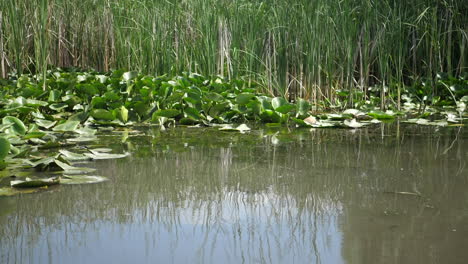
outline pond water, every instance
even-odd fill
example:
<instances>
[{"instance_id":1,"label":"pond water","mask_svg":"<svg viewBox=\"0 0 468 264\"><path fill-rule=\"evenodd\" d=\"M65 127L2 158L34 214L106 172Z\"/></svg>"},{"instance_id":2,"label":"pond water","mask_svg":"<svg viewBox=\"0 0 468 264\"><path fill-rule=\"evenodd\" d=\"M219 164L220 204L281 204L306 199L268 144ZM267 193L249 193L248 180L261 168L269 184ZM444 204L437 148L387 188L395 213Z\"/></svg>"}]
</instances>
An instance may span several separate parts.
<instances>
[{"instance_id":1,"label":"pond water","mask_svg":"<svg viewBox=\"0 0 468 264\"><path fill-rule=\"evenodd\" d=\"M174 128L161 131L155 128L139 128L135 131L117 131L102 133L100 146L111 147L116 153L127 151L132 154L124 159L93 162L87 165L98 169L98 174L110 178L107 182L85 185L54 186L43 192L0 198L0 263L338 263L465 263L468 259L468 143L466 130L460 127L438 128L392 123L357 130L337 129L315 129L255 128L249 133L222 132L212 128Z\"/></svg>"}]
</instances>

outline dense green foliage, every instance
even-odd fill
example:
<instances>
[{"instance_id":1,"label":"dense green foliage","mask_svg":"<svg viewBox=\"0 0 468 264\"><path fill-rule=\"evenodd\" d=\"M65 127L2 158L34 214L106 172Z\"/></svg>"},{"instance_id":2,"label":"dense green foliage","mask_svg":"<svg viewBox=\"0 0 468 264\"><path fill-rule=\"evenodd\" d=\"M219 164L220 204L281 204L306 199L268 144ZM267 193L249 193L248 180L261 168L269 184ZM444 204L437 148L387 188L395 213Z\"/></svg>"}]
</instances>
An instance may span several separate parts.
<instances>
[{"instance_id":1,"label":"dense green foliage","mask_svg":"<svg viewBox=\"0 0 468 264\"><path fill-rule=\"evenodd\" d=\"M48 65L63 67L73 66L106 71L112 68L125 68L151 74L179 74L183 71L197 72L206 75L220 74L230 78L245 76L263 83L268 92L293 98L297 96L318 101L324 98L333 102L337 90L361 91L360 99L365 98L369 88L383 90L380 103L385 104L387 94L401 94L405 85L421 82L430 82L429 89L434 89L436 72L446 72L450 76L458 76L466 70L468 33L466 0L417 0L413 1L375 0L298 0L294 1L264 0L72 0L0 0L0 72L4 74L10 71L28 71L44 73Z\"/></svg>"},{"instance_id":2,"label":"dense green foliage","mask_svg":"<svg viewBox=\"0 0 468 264\"><path fill-rule=\"evenodd\" d=\"M163 129L173 125L211 126L226 132L232 131L243 133L250 131L249 123L263 123L270 127L288 126L293 127L311 127L315 128L332 127L358 128L387 120L393 120L399 115L407 122L425 125L448 126L463 126L463 120L467 118L466 111L468 80L439 76L436 83L441 90L436 97L427 91L425 83L418 84L403 94L404 112L398 111L390 96L386 107L394 110L380 111L380 91L369 91L368 100L355 100L356 109L345 109L349 95L346 91L340 92L334 104L312 105L308 100L300 99L290 102L283 97L273 97L264 94L255 82L238 79L229 80L219 76L207 77L198 74L188 73L172 77L165 75L156 77L131 71L118 70L107 73L68 71L58 69L39 76L24 74L0 81L0 177L24 175L23 168L34 168L40 171L52 171L61 177L28 179L24 177L9 183L15 188L45 187L63 183L70 184L99 182L106 179L95 175L87 175L95 169L73 166L73 162L79 161L122 158L128 154L111 154L109 149L87 147L98 140L97 134L100 130L106 133L133 126L159 126ZM18 190L9 187L0 190L5 195L17 194Z\"/></svg>"}]
</instances>

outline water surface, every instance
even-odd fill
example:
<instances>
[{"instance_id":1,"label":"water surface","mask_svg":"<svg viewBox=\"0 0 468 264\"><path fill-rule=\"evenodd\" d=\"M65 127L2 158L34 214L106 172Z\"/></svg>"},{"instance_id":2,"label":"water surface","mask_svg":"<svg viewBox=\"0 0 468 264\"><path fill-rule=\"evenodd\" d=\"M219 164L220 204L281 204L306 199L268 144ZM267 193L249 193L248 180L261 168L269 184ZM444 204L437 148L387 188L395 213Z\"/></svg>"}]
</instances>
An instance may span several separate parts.
<instances>
[{"instance_id":1,"label":"water surface","mask_svg":"<svg viewBox=\"0 0 468 264\"><path fill-rule=\"evenodd\" d=\"M86 165L97 168L99 174L110 178L107 182L87 185L59 186L39 193L0 198L0 263L465 263L468 258L468 213L467 132L460 127L444 128L412 126L395 123L357 130L337 129L312 129L258 128L247 134L218 131L212 128L175 128L162 131L152 128L139 128L139 133L125 132L108 133L101 136L100 145L113 148L117 152L129 151L132 155L124 159L92 162Z\"/></svg>"}]
</instances>

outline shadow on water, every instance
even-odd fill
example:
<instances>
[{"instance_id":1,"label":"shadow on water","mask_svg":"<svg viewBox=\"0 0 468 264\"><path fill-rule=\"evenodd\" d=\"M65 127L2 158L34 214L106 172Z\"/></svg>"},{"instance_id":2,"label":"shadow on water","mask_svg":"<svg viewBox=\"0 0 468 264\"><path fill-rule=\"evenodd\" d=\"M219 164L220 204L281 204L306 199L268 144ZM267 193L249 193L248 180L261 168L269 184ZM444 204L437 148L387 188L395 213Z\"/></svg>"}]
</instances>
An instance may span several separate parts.
<instances>
[{"instance_id":1,"label":"shadow on water","mask_svg":"<svg viewBox=\"0 0 468 264\"><path fill-rule=\"evenodd\" d=\"M348 130L264 128L245 134L222 132L208 128L180 128L164 130L141 128L141 134L135 137L102 135L101 143L119 151L128 150L133 154L125 159L93 163L101 175L111 178L108 182L92 185L60 186L37 194L0 198L0 263L169 263L367 263L463 263L468 257L465 247L468 243L468 182L466 170L467 151L466 132L461 128L437 128L402 125L395 123L359 130Z\"/></svg>"}]
</instances>

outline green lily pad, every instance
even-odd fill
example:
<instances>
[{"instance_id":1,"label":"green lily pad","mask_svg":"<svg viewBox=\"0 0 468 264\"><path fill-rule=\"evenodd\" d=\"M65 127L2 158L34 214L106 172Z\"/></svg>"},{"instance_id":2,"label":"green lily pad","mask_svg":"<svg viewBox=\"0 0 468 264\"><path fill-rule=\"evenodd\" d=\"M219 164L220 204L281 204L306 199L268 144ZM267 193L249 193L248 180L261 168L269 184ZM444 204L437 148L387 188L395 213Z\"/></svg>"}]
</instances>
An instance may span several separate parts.
<instances>
[{"instance_id":1,"label":"green lily pad","mask_svg":"<svg viewBox=\"0 0 468 264\"><path fill-rule=\"evenodd\" d=\"M236 127L233 126L229 124L228 124L219 128L219 130L224 131L228 131L239 132L243 133L247 132L251 130L246 124L242 124Z\"/></svg>"},{"instance_id":2,"label":"green lily pad","mask_svg":"<svg viewBox=\"0 0 468 264\"><path fill-rule=\"evenodd\" d=\"M8 154L10 150L10 143L6 138L2 137L0 137L0 160L6 159L5 158Z\"/></svg>"},{"instance_id":3,"label":"green lily pad","mask_svg":"<svg viewBox=\"0 0 468 264\"><path fill-rule=\"evenodd\" d=\"M255 97L255 94L251 93L242 93L237 95L235 100L237 104L244 105L248 103L251 99Z\"/></svg>"},{"instance_id":4,"label":"green lily pad","mask_svg":"<svg viewBox=\"0 0 468 264\"><path fill-rule=\"evenodd\" d=\"M94 119L99 120L111 121L115 119L114 115L110 111L103 109L93 109L90 114Z\"/></svg>"},{"instance_id":5,"label":"green lily pad","mask_svg":"<svg viewBox=\"0 0 468 264\"><path fill-rule=\"evenodd\" d=\"M155 111L153 114L153 120L155 116L159 117L163 117L172 118L178 116L180 113L180 111L176 109L162 109Z\"/></svg>"},{"instance_id":6,"label":"green lily pad","mask_svg":"<svg viewBox=\"0 0 468 264\"><path fill-rule=\"evenodd\" d=\"M43 119L36 119L35 122L38 126L48 129L52 128L57 122L58 121L51 121Z\"/></svg>"},{"instance_id":7,"label":"green lily pad","mask_svg":"<svg viewBox=\"0 0 468 264\"><path fill-rule=\"evenodd\" d=\"M11 126L8 130L13 133L19 135L23 135L26 133L27 129L23 122L17 118L15 117L9 116L7 116L3 118L2 122L4 125L9 124L11 124Z\"/></svg>"},{"instance_id":8,"label":"green lily pad","mask_svg":"<svg viewBox=\"0 0 468 264\"><path fill-rule=\"evenodd\" d=\"M60 178L54 177L50 178L44 179L33 179L27 178L23 181L24 180L18 180L12 181L10 182L11 186L11 187L18 188L35 188L49 186L56 185L60 183Z\"/></svg>"},{"instance_id":9,"label":"green lily pad","mask_svg":"<svg viewBox=\"0 0 468 264\"><path fill-rule=\"evenodd\" d=\"M56 126L52 129L53 131L64 132L71 132L75 131L78 127L80 123L79 121L67 121L64 123L60 124Z\"/></svg>"},{"instance_id":10,"label":"green lily pad","mask_svg":"<svg viewBox=\"0 0 468 264\"><path fill-rule=\"evenodd\" d=\"M63 170L65 174L84 174L96 171L97 170L93 168L79 167L72 166L64 162L58 160L54 160L55 163Z\"/></svg>"},{"instance_id":11,"label":"green lily pad","mask_svg":"<svg viewBox=\"0 0 468 264\"><path fill-rule=\"evenodd\" d=\"M356 121L356 119L352 119L350 120L345 120L344 122L344 126L351 128L360 128L366 125L367 124L361 123Z\"/></svg>"},{"instance_id":12,"label":"green lily pad","mask_svg":"<svg viewBox=\"0 0 468 264\"><path fill-rule=\"evenodd\" d=\"M66 139L66 141L72 143L85 142L89 142L96 141L98 138L96 136L92 135L81 135L81 136L73 138L70 138Z\"/></svg>"},{"instance_id":13,"label":"green lily pad","mask_svg":"<svg viewBox=\"0 0 468 264\"><path fill-rule=\"evenodd\" d=\"M4 188L0 188L0 197L3 196L11 196L20 194L24 194L33 193L38 191L42 189L37 188L25 189L20 189L8 187L2 187Z\"/></svg>"},{"instance_id":14,"label":"green lily pad","mask_svg":"<svg viewBox=\"0 0 468 264\"><path fill-rule=\"evenodd\" d=\"M129 154L128 153L120 154L115 154L99 152L94 150L89 150L92 152L90 153L84 153L84 155L90 158L95 160L110 159L114 159L123 158L129 156Z\"/></svg>"},{"instance_id":15,"label":"green lily pad","mask_svg":"<svg viewBox=\"0 0 468 264\"><path fill-rule=\"evenodd\" d=\"M41 131L35 131L33 132L28 133L22 138L25 139L41 138L43 137L47 134L46 133Z\"/></svg>"},{"instance_id":16,"label":"green lily pad","mask_svg":"<svg viewBox=\"0 0 468 264\"><path fill-rule=\"evenodd\" d=\"M87 184L98 183L103 182L109 180L106 178L101 176L83 175L72 175L74 176L68 175L63 175L63 177L61 180L61 184L67 184L71 185L76 184Z\"/></svg>"},{"instance_id":17,"label":"green lily pad","mask_svg":"<svg viewBox=\"0 0 468 264\"><path fill-rule=\"evenodd\" d=\"M90 158L82 154L75 153L67 150L62 149L58 151L60 152L58 153L62 154L65 159L69 161L76 161L89 160Z\"/></svg>"},{"instance_id":18,"label":"green lily pad","mask_svg":"<svg viewBox=\"0 0 468 264\"><path fill-rule=\"evenodd\" d=\"M395 114L391 112L373 111L372 111L368 113L368 115L374 118L379 119L393 119L395 118Z\"/></svg>"}]
</instances>

